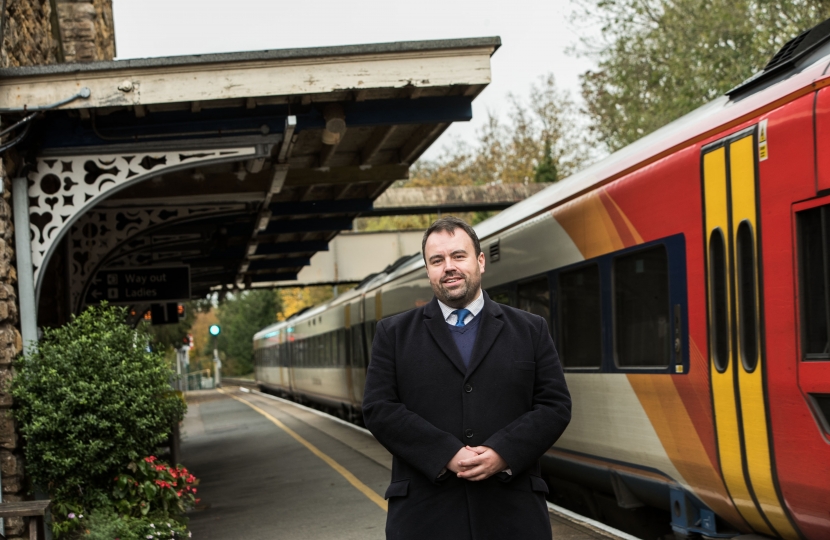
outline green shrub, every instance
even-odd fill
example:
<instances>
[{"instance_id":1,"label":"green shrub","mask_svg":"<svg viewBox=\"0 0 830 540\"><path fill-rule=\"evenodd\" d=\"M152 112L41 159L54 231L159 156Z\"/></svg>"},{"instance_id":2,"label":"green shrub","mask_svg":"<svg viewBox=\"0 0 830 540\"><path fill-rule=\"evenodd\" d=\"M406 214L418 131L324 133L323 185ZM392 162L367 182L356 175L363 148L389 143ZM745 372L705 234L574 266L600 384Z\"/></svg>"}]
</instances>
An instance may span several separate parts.
<instances>
[{"instance_id":1,"label":"green shrub","mask_svg":"<svg viewBox=\"0 0 830 540\"><path fill-rule=\"evenodd\" d=\"M184 538L189 537L185 527L181 523L153 515L136 518L121 516L109 509L94 510L87 519L72 518L80 520L76 537L85 540L132 540Z\"/></svg>"},{"instance_id":2,"label":"green shrub","mask_svg":"<svg viewBox=\"0 0 830 540\"><path fill-rule=\"evenodd\" d=\"M130 463L155 453L157 446L166 440L173 424L181 420L186 405L168 386L171 373L160 354L146 351L147 335L124 324L126 310L105 305L90 307L61 328L45 330L42 340L16 364L17 374L12 384L20 430L25 440L26 471L33 483L44 487L58 507L93 509L110 505L113 478Z\"/></svg>"}]
</instances>

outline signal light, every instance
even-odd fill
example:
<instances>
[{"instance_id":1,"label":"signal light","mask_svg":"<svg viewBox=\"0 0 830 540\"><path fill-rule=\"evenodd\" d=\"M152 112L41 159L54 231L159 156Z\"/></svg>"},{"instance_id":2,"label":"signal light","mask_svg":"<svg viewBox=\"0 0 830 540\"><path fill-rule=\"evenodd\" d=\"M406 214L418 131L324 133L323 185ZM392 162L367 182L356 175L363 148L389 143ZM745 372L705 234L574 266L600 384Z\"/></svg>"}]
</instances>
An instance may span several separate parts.
<instances>
[{"instance_id":1,"label":"signal light","mask_svg":"<svg viewBox=\"0 0 830 540\"><path fill-rule=\"evenodd\" d=\"M221 333L221 329L219 325L211 325L209 328L209 333L213 336L217 336Z\"/></svg>"}]
</instances>

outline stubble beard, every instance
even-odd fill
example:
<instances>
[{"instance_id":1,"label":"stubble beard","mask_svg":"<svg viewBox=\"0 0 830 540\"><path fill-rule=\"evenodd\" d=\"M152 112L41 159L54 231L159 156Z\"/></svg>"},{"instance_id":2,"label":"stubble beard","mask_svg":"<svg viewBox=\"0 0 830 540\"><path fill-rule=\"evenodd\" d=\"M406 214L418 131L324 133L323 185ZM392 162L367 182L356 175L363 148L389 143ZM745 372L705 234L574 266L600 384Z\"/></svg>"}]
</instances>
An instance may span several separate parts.
<instances>
[{"instance_id":1,"label":"stubble beard","mask_svg":"<svg viewBox=\"0 0 830 540\"><path fill-rule=\"evenodd\" d=\"M479 290L481 281L480 275L467 275L459 273L454 273L449 276L447 275L442 276L440 281L432 286L435 296L448 306L455 308L463 308L474 300ZM463 286L451 291L443 286L443 281L451 276L460 278L465 282Z\"/></svg>"}]
</instances>

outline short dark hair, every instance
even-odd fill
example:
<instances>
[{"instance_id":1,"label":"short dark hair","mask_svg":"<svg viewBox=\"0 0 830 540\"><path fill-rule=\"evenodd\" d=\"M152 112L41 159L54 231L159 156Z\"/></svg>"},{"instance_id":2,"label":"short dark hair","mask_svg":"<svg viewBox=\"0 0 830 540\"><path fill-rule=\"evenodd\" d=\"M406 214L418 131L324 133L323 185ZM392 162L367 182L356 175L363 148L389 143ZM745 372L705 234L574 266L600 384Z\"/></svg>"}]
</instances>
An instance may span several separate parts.
<instances>
[{"instance_id":1,"label":"short dark hair","mask_svg":"<svg viewBox=\"0 0 830 540\"><path fill-rule=\"evenodd\" d=\"M425 232L422 241L422 255L426 261L425 247L428 237L435 232L446 232L453 235L457 229L461 229L471 238L475 251L475 256L478 257L482 251L480 246L480 242L473 228L461 219L453 216L449 216L440 218L433 222Z\"/></svg>"}]
</instances>

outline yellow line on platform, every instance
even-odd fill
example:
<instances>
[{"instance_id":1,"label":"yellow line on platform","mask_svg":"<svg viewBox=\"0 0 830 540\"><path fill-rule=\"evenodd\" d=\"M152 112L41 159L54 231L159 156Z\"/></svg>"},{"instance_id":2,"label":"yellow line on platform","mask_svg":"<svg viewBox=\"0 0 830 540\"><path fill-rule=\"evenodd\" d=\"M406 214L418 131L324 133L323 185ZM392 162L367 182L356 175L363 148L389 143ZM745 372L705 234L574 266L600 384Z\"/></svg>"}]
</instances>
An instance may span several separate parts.
<instances>
[{"instance_id":1,"label":"yellow line on platform","mask_svg":"<svg viewBox=\"0 0 830 540\"><path fill-rule=\"evenodd\" d=\"M301 444L331 467L342 476L353 486L359 491L382 509L388 511L387 501L380 496L373 490L363 483L349 471L337 462L276 418L262 409L243 399L226 392L221 389L216 389L220 392L248 406L265 417Z\"/></svg>"}]
</instances>

